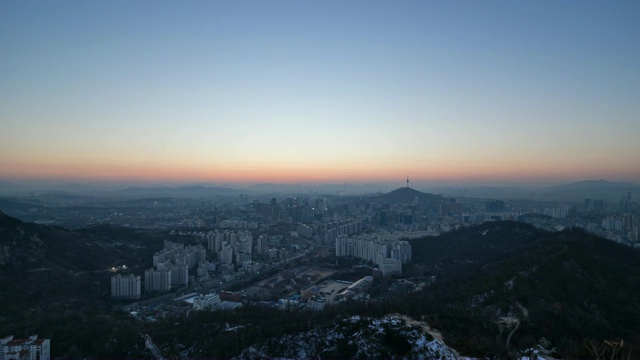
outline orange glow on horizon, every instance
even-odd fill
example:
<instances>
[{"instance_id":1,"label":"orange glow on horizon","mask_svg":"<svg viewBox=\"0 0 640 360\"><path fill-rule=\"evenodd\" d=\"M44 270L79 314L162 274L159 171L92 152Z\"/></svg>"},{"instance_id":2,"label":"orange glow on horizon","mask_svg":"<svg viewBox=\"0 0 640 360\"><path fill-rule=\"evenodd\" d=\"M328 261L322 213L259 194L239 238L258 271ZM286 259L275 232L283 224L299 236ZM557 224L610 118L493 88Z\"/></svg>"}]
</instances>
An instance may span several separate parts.
<instances>
[{"instance_id":1,"label":"orange glow on horizon","mask_svg":"<svg viewBox=\"0 0 640 360\"><path fill-rule=\"evenodd\" d=\"M74 162L8 163L0 164L3 170L1 176L6 179L12 179L119 182L123 181L144 182L181 182L284 183L368 182L396 182L408 174L413 182L489 182L555 180L561 181L582 178L611 178L612 172L627 180L640 179L639 174L615 168L612 163L608 168L593 169L577 166L568 170L548 164L540 164L536 166L521 164L477 164L461 162L443 162L433 162L423 166L399 164L383 164L379 167L363 163L334 165L309 163L303 164L218 164L204 165L192 164L116 163L102 164L87 162Z\"/></svg>"}]
</instances>

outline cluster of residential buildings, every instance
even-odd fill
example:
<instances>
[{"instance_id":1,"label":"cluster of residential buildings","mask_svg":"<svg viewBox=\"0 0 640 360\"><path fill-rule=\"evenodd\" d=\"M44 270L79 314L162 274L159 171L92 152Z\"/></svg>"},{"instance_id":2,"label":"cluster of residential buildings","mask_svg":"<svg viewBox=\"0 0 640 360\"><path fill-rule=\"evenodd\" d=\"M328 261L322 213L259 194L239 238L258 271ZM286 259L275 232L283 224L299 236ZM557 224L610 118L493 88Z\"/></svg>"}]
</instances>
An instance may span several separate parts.
<instances>
[{"instance_id":1,"label":"cluster of residential buildings","mask_svg":"<svg viewBox=\"0 0 640 360\"><path fill-rule=\"evenodd\" d=\"M202 277L208 276L208 271L213 264L206 262L206 251L202 245L189 246L165 240L163 249L153 255L153 267L145 271L145 292L167 292L173 287L187 286L189 282L189 270L198 267L198 275Z\"/></svg>"},{"instance_id":2,"label":"cluster of residential buildings","mask_svg":"<svg viewBox=\"0 0 640 360\"><path fill-rule=\"evenodd\" d=\"M245 230L238 231L226 230L222 231L209 232L206 236L208 244L208 249L214 253L217 259L221 264L230 265L234 264L239 265L252 260L253 240L252 232ZM263 253L267 244L264 238L260 238L257 250L261 253Z\"/></svg>"},{"instance_id":3,"label":"cluster of residential buildings","mask_svg":"<svg viewBox=\"0 0 640 360\"><path fill-rule=\"evenodd\" d=\"M208 265L206 262L206 252L203 245L189 246L165 240L163 249L159 252L155 253L153 257L153 268L149 269L145 271L145 291L150 292L162 292L167 291L173 286L187 286L189 279L189 270L198 267L206 268Z\"/></svg>"},{"instance_id":4,"label":"cluster of residential buildings","mask_svg":"<svg viewBox=\"0 0 640 360\"><path fill-rule=\"evenodd\" d=\"M323 242L331 244L338 236L343 235L349 236L355 234L359 233L364 230L368 223L367 218L363 217L358 217L354 219L318 225L318 229L317 231L323 240Z\"/></svg>"},{"instance_id":5,"label":"cluster of residential buildings","mask_svg":"<svg viewBox=\"0 0 640 360\"><path fill-rule=\"evenodd\" d=\"M636 243L640 241L640 215L624 213L622 214L614 215L605 217L602 221L601 224L602 229L606 231L614 231L626 235L629 241Z\"/></svg>"},{"instance_id":6,"label":"cluster of residential buildings","mask_svg":"<svg viewBox=\"0 0 640 360\"><path fill-rule=\"evenodd\" d=\"M336 248L335 252L336 256L353 256L367 261L371 261L378 266L384 277L385 276L402 273L402 265L411 262L411 246L409 242L400 239L406 239L411 233L401 233L377 232L379 233L358 235L351 237L345 235L341 235L336 238L335 244Z\"/></svg>"},{"instance_id":7,"label":"cluster of residential buildings","mask_svg":"<svg viewBox=\"0 0 640 360\"><path fill-rule=\"evenodd\" d=\"M168 292L173 287L187 286L189 282L189 270L198 268L197 274L202 277L207 277L209 271L214 265L206 261L206 251L202 245L189 246L165 240L163 249L153 255L153 267L145 271L144 276L144 288L145 292ZM139 299L141 294L141 276L132 274L128 275L115 274L111 279L111 294L113 299Z\"/></svg>"},{"instance_id":8,"label":"cluster of residential buildings","mask_svg":"<svg viewBox=\"0 0 640 360\"><path fill-rule=\"evenodd\" d=\"M254 221L250 221L233 219L226 219L221 221L220 220L219 226L220 228L227 229L257 229L258 227L258 223Z\"/></svg>"},{"instance_id":9,"label":"cluster of residential buildings","mask_svg":"<svg viewBox=\"0 0 640 360\"><path fill-rule=\"evenodd\" d=\"M11 335L10 335L0 339L0 360L49 360L51 355L50 352L50 339L38 339L37 335L32 336L27 339L16 339Z\"/></svg>"}]
</instances>

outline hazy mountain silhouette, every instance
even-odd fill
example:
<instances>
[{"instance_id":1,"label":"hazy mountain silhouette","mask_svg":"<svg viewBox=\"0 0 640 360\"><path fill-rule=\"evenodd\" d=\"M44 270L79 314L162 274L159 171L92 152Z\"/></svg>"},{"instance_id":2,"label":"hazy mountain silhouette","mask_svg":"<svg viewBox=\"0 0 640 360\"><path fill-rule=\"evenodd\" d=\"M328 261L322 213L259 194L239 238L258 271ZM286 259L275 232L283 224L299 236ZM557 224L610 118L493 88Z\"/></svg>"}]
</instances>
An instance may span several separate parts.
<instances>
[{"instance_id":1,"label":"hazy mountain silhouette","mask_svg":"<svg viewBox=\"0 0 640 360\"><path fill-rule=\"evenodd\" d=\"M430 202L440 202L445 198L441 195L436 195L419 191L412 188L402 187L385 194L374 197L378 201L389 203L410 203L416 201L423 203Z\"/></svg>"},{"instance_id":2,"label":"hazy mountain silhouette","mask_svg":"<svg viewBox=\"0 0 640 360\"><path fill-rule=\"evenodd\" d=\"M458 197L484 198L491 199L515 199L532 198L536 197L536 193L533 190L521 187L507 186L502 187L498 186L480 186L454 187L447 186L443 187L429 188L430 191L447 196Z\"/></svg>"},{"instance_id":3,"label":"hazy mountain silhouette","mask_svg":"<svg viewBox=\"0 0 640 360\"><path fill-rule=\"evenodd\" d=\"M604 180L588 180L556 186L545 188L539 192L546 197L556 198L562 200L581 200L585 198L605 199L611 201L617 201L626 196L629 191L635 194L636 201L640 192L640 184L624 182L612 182Z\"/></svg>"},{"instance_id":4,"label":"hazy mountain silhouette","mask_svg":"<svg viewBox=\"0 0 640 360\"><path fill-rule=\"evenodd\" d=\"M547 191L567 191L582 190L605 189L636 189L640 188L640 184L631 183L627 182L613 182L600 179L602 180L588 180L555 186L546 188Z\"/></svg>"},{"instance_id":5,"label":"hazy mountain silhouette","mask_svg":"<svg viewBox=\"0 0 640 360\"><path fill-rule=\"evenodd\" d=\"M12 182L4 181L0 181L0 193L5 194L9 194L13 193L22 192L25 190L24 187L18 184Z\"/></svg>"},{"instance_id":6,"label":"hazy mountain silhouette","mask_svg":"<svg viewBox=\"0 0 640 360\"><path fill-rule=\"evenodd\" d=\"M241 190L223 187L207 186L199 186L169 187L132 187L114 192L121 195L136 197L190 197L213 196L231 196L247 192Z\"/></svg>"},{"instance_id":7,"label":"hazy mountain silhouette","mask_svg":"<svg viewBox=\"0 0 640 360\"><path fill-rule=\"evenodd\" d=\"M261 183L246 187L245 189L249 191L263 193L272 193L276 192L280 193L299 194L307 194L311 191L321 194L333 195L337 194L346 195L356 195L369 194L389 189L389 185L367 184L310 184L285 184Z\"/></svg>"}]
</instances>

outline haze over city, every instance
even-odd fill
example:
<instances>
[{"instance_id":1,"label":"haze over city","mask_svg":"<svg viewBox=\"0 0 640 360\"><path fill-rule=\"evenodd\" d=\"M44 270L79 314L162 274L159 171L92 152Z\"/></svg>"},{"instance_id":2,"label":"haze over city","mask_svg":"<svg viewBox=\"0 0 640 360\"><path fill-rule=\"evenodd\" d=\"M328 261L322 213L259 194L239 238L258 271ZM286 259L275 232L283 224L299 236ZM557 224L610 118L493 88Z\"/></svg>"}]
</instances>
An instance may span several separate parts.
<instances>
[{"instance_id":1,"label":"haze over city","mask_svg":"<svg viewBox=\"0 0 640 360\"><path fill-rule=\"evenodd\" d=\"M232 2L51 2L7 1L0 3L0 45L4 51L0 65L0 180L17 181L192 183L369 183L401 183L408 174L416 184L557 184L586 179L640 182L640 47L639 2L610 2L502 1L464 2L254 1Z\"/></svg>"}]
</instances>

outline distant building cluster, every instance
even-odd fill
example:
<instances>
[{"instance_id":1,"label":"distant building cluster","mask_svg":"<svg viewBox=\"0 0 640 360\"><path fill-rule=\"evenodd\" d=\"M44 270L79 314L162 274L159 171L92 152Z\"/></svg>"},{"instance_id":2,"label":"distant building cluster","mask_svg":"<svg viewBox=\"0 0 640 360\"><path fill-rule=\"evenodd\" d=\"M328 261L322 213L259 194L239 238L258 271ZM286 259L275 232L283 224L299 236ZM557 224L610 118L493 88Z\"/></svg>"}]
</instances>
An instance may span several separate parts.
<instances>
[{"instance_id":1,"label":"distant building cluster","mask_svg":"<svg viewBox=\"0 0 640 360\"><path fill-rule=\"evenodd\" d=\"M243 230L239 231L226 230L221 232L219 231L207 233L206 237L208 242L208 248L216 254L218 260L223 264L230 265L232 264L241 265L252 260L253 237L250 231ZM264 253L268 240L261 238L257 247L260 253Z\"/></svg>"},{"instance_id":2,"label":"distant building cluster","mask_svg":"<svg viewBox=\"0 0 640 360\"><path fill-rule=\"evenodd\" d=\"M491 213L494 212L499 212L504 211L505 206L504 201L498 200L490 200L485 203L485 205L486 211Z\"/></svg>"},{"instance_id":3,"label":"distant building cluster","mask_svg":"<svg viewBox=\"0 0 640 360\"><path fill-rule=\"evenodd\" d=\"M318 226L318 233L323 239L325 243L331 244L337 237L341 235L345 235L349 236L360 232L364 230L368 223L368 218L357 218L350 221L333 222L326 224L322 224Z\"/></svg>"},{"instance_id":4,"label":"distant building cluster","mask_svg":"<svg viewBox=\"0 0 640 360\"><path fill-rule=\"evenodd\" d=\"M312 239L314 232L313 228L310 226L303 224L298 224L296 228L296 231L298 235L307 239Z\"/></svg>"},{"instance_id":5,"label":"distant building cluster","mask_svg":"<svg viewBox=\"0 0 640 360\"><path fill-rule=\"evenodd\" d=\"M169 291L172 286L186 286L188 283L189 269L193 269L197 267L206 267L206 251L202 245L188 246L165 240L163 249L153 255L153 265L154 267L145 271L145 291L150 292L164 292Z\"/></svg>"},{"instance_id":6,"label":"distant building cluster","mask_svg":"<svg viewBox=\"0 0 640 360\"><path fill-rule=\"evenodd\" d=\"M11 335L10 335L0 339L0 360L50 360L50 339L38 339L36 335L32 336L27 339L16 339Z\"/></svg>"},{"instance_id":7,"label":"distant building cluster","mask_svg":"<svg viewBox=\"0 0 640 360\"><path fill-rule=\"evenodd\" d=\"M229 219L225 219L220 222L219 226L220 228L231 229L257 229L258 227L258 223L254 221L237 220Z\"/></svg>"},{"instance_id":8,"label":"distant building cluster","mask_svg":"<svg viewBox=\"0 0 640 360\"><path fill-rule=\"evenodd\" d=\"M381 272L385 276L402 273L402 265L411 262L411 246L408 241L400 240L405 233L395 233L381 232L374 234L360 235L352 237L341 235L336 238L336 256L352 256L370 261L379 266Z\"/></svg>"},{"instance_id":9,"label":"distant building cluster","mask_svg":"<svg viewBox=\"0 0 640 360\"><path fill-rule=\"evenodd\" d=\"M550 216L555 219L563 219L569 217L575 217L577 214L577 209L573 206L565 205L565 206L545 208L543 209L542 213L546 215Z\"/></svg>"},{"instance_id":10,"label":"distant building cluster","mask_svg":"<svg viewBox=\"0 0 640 360\"><path fill-rule=\"evenodd\" d=\"M153 268L147 269L144 274L144 284L145 292L168 292L174 286L184 286L188 285L189 279L189 269L199 268L197 274L206 277L212 265L206 261L206 250L202 245L188 246L165 240L163 249L153 255ZM115 299L123 299L127 300L140 298L141 280L141 276L132 274L124 276L118 274L111 277L111 296Z\"/></svg>"},{"instance_id":11,"label":"distant building cluster","mask_svg":"<svg viewBox=\"0 0 640 360\"><path fill-rule=\"evenodd\" d=\"M628 239L633 242L637 242L640 241L640 216L633 214L622 214L620 215L608 216L602 219L601 226L603 230L608 231L613 231L626 234L627 238Z\"/></svg>"}]
</instances>

